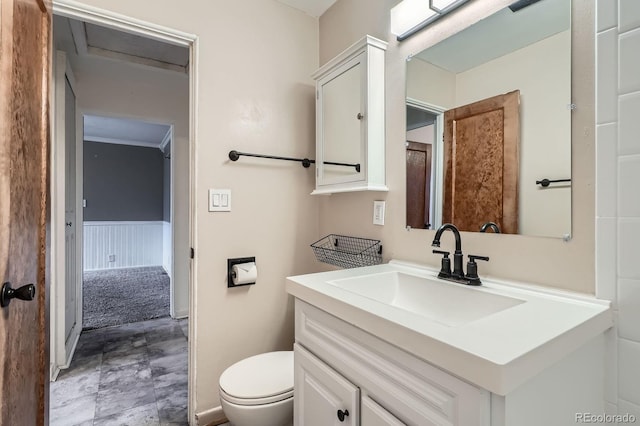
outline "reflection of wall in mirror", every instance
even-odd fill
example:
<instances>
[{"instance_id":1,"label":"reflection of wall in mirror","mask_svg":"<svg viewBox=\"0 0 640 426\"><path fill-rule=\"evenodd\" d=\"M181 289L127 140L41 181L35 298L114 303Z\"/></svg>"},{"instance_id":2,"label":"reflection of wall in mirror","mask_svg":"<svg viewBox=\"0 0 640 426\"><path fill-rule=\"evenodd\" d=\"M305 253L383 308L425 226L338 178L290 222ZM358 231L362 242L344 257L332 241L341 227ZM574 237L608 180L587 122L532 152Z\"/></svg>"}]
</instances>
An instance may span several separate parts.
<instances>
[{"instance_id":1,"label":"reflection of wall in mirror","mask_svg":"<svg viewBox=\"0 0 640 426\"><path fill-rule=\"evenodd\" d=\"M571 192L569 187L541 190L534 182L544 177L555 178L569 178L571 174L571 126L570 111L567 106L570 102L570 56L566 54L570 49L571 42L569 30L552 36L519 50L456 75L419 60L409 61L407 96L449 109L517 89L521 91L521 130L519 196L519 234L558 237L570 232L571 206Z\"/></svg>"}]
</instances>

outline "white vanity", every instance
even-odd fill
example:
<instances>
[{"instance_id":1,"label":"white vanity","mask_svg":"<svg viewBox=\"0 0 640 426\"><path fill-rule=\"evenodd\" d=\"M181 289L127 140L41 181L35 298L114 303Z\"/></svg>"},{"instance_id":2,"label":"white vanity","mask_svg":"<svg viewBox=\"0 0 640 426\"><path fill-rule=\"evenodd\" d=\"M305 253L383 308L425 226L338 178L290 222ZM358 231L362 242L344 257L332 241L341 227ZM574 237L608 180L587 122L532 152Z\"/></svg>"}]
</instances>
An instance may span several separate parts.
<instances>
[{"instance_id":1,"label":"white vanity","mask_svg":"<svg viewBox=\"0 0 640 426\"><path fill-rule=\"evenodd\" d=\"M471 287L440 280L435 270L410 263L392 261L387 264L291 277L287 278L287 291L295 297L295 424L307 426L338 424L372 426L384 425L539 426L563 426L575 423L576 413L603 413L604 332L613 325L612 313L608 302L586 296L532 286L484 279L482 287Z\"/></svg>"}]
</instances>

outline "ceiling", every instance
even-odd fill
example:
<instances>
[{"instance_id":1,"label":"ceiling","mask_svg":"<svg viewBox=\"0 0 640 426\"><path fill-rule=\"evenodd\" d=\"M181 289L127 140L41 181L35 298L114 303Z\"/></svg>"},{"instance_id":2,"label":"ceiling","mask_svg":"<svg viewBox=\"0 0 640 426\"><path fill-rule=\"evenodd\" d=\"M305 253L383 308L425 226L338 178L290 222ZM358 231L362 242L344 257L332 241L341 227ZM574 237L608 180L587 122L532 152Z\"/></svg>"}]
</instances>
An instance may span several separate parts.
<instances>
[{"instance_id":1,"label":"ceiling","mask_svg":"<svg viewBox=\"0 0 640 426\"><path fill-rule=\"evenodd\" d=\"M570 29L570 0L541 0L517 12L513 12L507 7L466 29L416 55L417 57L441 68L456 73L462 72L502 56L566 30Z\"/></svg>"},{"instance_id":2,"label":"ceiling","mask_svg":"<svg viewBox=\"0 0 640 426\"><path fill-rule=\"evenodd\" d=\"M188 69L189 49L111 29L78 21L54 14L53 21L54 44L57 50L65 51L72 67L77 69L80 62L97 60L99 58L126 62L183 73ZM84 140L88 141L149 147L163 149L171 136L170 125L146 122L131 119L84 115Z\"/></svg>"},{"instance_id":3,"label":"ceiling","mask_svg":"<svg viewBox=\"0 0 640 426\"><path fill-rule=\"evenodd\" d=\"M153 39L140 36L121 31L60 16L54 15L54 40L57 49L72 53L71 57L100 57L185 73L187 72L189 63L189 48L177 46Z\"/></svg>"},{"instance_id":4,"label":"ceiling","mask_svg":"<svg viewBox=\"0 0 640 426\"><path fill-rule=\"evenodd\" d=\"M322 15L326 10L336 2L336 0L277 0L282 3L286 4L294 8L302 11L313 17L318 17Z\"/></svg>"},{"instance_id":5,"label":"ceiling","mask_svg":"<svg viewBox=\"0 0 640 426\"><path fill-rule=\"evenodd\" d=\"M109 143L130 145L162 149L165 144L169 141L171 126L169 125L152 123L129 119L98 116L88 115L84 115L84 141Z\"/></svg>"}]
</instances>

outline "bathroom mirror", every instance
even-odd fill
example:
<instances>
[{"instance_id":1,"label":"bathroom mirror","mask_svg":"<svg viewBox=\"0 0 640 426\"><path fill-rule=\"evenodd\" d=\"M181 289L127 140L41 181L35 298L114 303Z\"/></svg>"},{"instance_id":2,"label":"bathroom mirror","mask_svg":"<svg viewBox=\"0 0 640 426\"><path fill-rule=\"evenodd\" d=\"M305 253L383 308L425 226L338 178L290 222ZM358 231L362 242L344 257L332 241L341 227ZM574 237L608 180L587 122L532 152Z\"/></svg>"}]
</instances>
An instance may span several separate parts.
<instances>
[{"instance_id":1,"label":"bathroom mirror","mask_svg":"<svg viewBox=\"0 0 640 426\"><path fill-rule=\"evenodd\" d=\"M487 222L486 231L535 236L567 238L571 231L571 0L541 0L523 8L508 7L439 43L411 56L407 62L406 106L407 110L406 157L407 189L407 226L412 228L435 229L443 223L452 222L463 231L479 231Z\"/></svg>"}]
</instances>

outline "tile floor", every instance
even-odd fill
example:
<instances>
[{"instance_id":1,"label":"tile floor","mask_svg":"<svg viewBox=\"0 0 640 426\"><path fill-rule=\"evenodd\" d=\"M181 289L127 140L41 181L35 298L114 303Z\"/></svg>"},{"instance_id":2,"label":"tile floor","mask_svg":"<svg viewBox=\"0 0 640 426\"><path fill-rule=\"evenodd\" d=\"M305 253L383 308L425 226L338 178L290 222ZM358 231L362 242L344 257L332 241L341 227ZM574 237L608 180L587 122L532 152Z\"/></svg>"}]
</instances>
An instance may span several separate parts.
<instances>
[{"instance_id":1,"label":"tile floor","mask_svg":"<svg viewBox=\"0 0 640 426\"><path fill-rule=\"evenodd\" d=\"M50 426L101 426L105 425L124 426L168 426L187 425L187 343L188 325L187 320L173 320L169 318L159 319L88 331L82 333L70 368L61 372L58 379L50 385Z\"/></svg>"}]
</instances>

